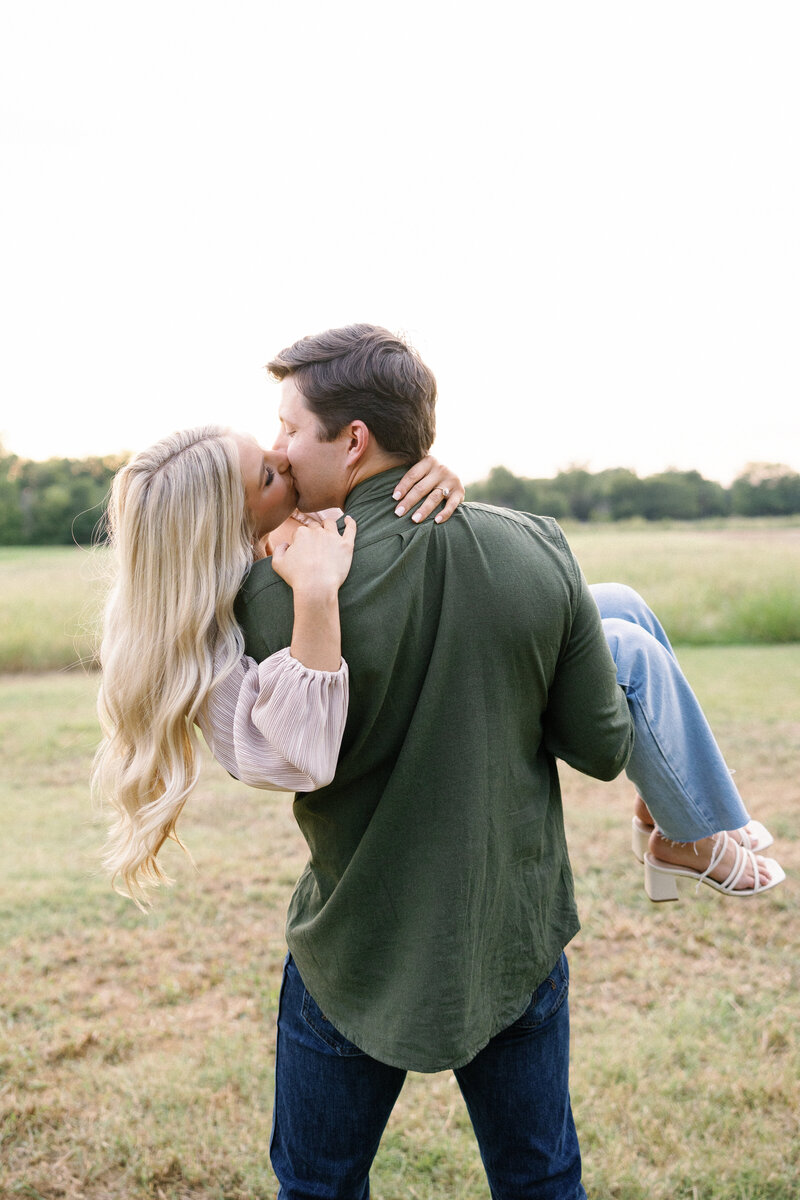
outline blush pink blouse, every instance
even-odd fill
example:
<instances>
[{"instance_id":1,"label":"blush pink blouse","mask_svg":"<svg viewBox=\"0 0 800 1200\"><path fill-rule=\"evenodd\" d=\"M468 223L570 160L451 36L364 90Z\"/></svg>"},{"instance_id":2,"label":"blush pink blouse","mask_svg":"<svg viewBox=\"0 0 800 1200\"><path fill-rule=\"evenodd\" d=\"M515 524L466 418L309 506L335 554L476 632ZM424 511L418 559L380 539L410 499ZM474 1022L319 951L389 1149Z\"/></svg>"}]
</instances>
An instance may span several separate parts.
<instances>
[{"instance_id":1,"label":"blush pink blouse","mask_svg":"<svg viewBox=\"0 0 800 1200\"><path fill-rule=\"evenodd\" d=\"M274 790L309 792L328 785L334 776L347 714L349 691L348 667L344 660L336 673L310 669L292 657L287 647L259 664L245 655L232 673L214 687L207 702L207 713L197 721L215 759L233 776L251 786Z\"/></svg>"}]
</instances>

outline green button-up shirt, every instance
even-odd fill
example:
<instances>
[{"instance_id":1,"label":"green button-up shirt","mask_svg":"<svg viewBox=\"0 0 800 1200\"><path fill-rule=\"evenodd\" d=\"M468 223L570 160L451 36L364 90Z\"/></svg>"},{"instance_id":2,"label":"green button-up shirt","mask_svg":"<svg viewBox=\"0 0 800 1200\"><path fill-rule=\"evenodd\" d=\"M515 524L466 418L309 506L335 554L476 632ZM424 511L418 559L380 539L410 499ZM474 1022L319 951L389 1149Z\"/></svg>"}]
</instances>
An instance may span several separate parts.
<instances>
[{"instance_id":1,"label":"green button-up shirt","mask_svg":"<svg viewBox=\"0 0 800 1200\"><path fill-rule=\"evenodd\" d=\"M328 788L295 797L294 812L311 854L291 900L287 925L287 942L307 988L334 1026L368 1054L391 1065L425 1072L463 1065L518 1016L579 927L564 831L556 757L599 779L616 777L628 760L633 736L627 707L586 581L554 520L467 503L443 526L395 517L392 493L401 470L370 477L352 491L345 506L358 525L352 569L340 593L343 653L350 667L350 706L336 777ZM267 560L255 564L236 601L248 652L259 660L291 643L293 596Z\"/></svg>"}]
</instances>

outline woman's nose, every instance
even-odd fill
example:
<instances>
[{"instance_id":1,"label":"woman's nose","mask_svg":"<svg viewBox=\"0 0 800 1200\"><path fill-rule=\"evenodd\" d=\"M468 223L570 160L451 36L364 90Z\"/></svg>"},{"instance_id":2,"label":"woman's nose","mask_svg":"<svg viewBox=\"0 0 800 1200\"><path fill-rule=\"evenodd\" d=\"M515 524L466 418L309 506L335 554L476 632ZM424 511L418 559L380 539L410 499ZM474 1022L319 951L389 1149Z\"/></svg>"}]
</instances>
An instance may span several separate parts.
<instances>
[{"instance_id":1,"label":"woman's nose","mask_svg":"<svg viewBox=\"0 0 800 1200\"><path fill-rule=\"evenodd\" d=\"M281 474L289 471L290 467L288 457L284 451L276 448L271 453L274 468Z\"/></svg>"}]
</instances>

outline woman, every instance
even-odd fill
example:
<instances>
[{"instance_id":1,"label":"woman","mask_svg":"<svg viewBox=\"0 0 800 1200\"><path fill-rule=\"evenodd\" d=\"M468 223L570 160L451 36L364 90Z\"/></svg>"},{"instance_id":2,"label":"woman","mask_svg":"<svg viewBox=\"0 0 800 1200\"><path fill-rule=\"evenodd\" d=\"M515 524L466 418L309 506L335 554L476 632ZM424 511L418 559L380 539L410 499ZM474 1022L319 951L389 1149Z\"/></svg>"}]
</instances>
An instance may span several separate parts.
<instances>
[{"instance_id":1,"label":"woman","mask_svg":"<svg viewBox=\"0 0 800 1200\"><path fill-rule=\"evenodd\" d=\"M118 573L106 607L101 655L103 674L98 706L104 737L94 763L93 786L116 810L104 862L122 890L143 907L147 887L166 880L156 856L167 837L177 840L176 821L199 775L197 724L224 767L249 783L295 791L313 790L331 782L347 713L347 669L341 657L337 590L350 569L356 524L348 517L342 536L332 521L308 524L292 541L275 546L272 567L293 588L295 616L291 646L258 665L243 656L242 636L232 612L235 596L254 558L264 555L264 541L294 513L297 497L285 454L262 451L252 439L212 426L174 434L134 457L115 477L107 514ZM423 491L451 482L454 506L464 495L456 478L429 457L422 465Z\"/></svg>"}]
</instances>

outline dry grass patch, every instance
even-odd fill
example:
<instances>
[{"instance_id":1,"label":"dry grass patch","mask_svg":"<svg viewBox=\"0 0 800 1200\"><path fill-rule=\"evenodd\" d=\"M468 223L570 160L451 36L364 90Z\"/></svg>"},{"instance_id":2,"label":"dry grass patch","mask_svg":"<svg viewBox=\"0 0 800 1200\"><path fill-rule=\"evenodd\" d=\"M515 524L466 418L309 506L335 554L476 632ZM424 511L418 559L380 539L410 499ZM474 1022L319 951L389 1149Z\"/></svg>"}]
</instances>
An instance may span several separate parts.
<instances>
[{"instance_id":1,"label":"dry grass patch","mask_svg":"<svg viewBox=\"0 0 800 1200\"><path fill-rule=\"evenodd\" d=\"M93 713L94 680L72 674L4 679L0 685L0 733L9 761L0 784L0 934L4 948L0 993L0 1196L75 1200L272 1200L277 1189L268 1164L274 1035L287 900L306 857L285 795L245 790L210 765L181 826L197 868L172 846L166 860L177 885L160 893L149 917L112 893L96 867L102 827L89 807L85 781L96 734ZM800 1192L800 1068L797 931L800 698L792 681L800 675L800 647L778 651L700 650L681 655L707 704L748 805L781 838L776 849L790 875L786 885L761 901L732 901L686 886L679 904L652 906L628 844L632 790L624 779L607 786L564 771L564 790L583 931L572 945L573 1097L590 1197L619 1200L788 1200ZM385 1136L372 1177L375 1200L487 1200L487 1187L460 1094L450 1074L410 1077Z\"/></svg>"}]
</instances>

